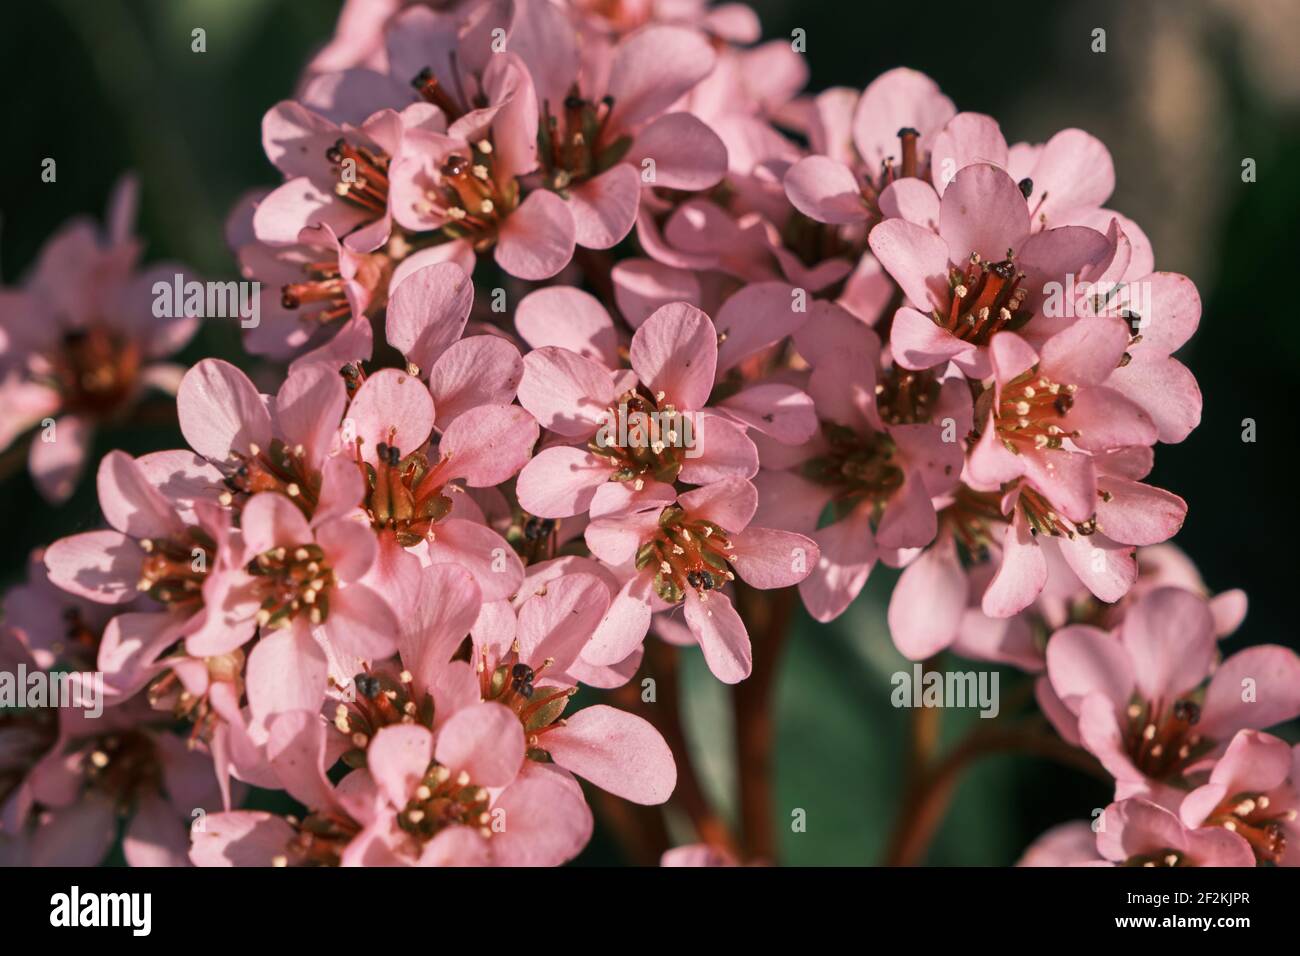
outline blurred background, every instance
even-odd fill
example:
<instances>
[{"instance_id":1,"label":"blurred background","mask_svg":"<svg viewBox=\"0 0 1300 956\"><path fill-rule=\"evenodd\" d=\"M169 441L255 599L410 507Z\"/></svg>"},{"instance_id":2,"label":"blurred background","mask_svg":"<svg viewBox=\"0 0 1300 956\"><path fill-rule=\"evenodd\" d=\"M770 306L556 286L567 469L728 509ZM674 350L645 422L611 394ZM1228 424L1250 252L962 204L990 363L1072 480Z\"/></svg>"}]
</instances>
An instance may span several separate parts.
<instances>
[{"instance_id":1,"label":"blurred background","mask_svg":"<svg viewBox=\"0 0 1300 956\"><path fill-rule=\"evenodd\" d=\"M1185 443L1160 447L1152 482L1186 497L1191 511L1177 543L1195 559L1211 591L1243 586L1250 595L1250 614L1224 651L1264 641L1296 645L1296 563L1287 535L1297 529L1295 410L1287 406L1300 364L1300 323L1290 303L1300 246L1292 237L1300 214L1300 3L1293 0L1096 0L1055 3L1007 0L992 6L934 0L924 5L758 0L766 40L805 30L812 91L839 84L860 88L885 69L903 64L929 73L960 108L995 115L1009 141L1043 141L1059 128L1078 125L1103 139L1114 156L1119 184L1110 205L1137 220L1155 243L1157 268L1191 275L1205 300L1200 330L1179 355L1197 376L1206 399L1203 422ZM0 282L17 282L47 237L70 215L102 216L113 182L129 169L143 181L140 230L148 259L179 258L211 277L235 277L221 227L241 192L278 181L259 144L264 110L291 93L303 65L334 30L338 0L21 0L7 4L0 44L2 175L0 182ZM856 865L880 860L900 797L907 711L889 706L890 675L906 665L889 642L883 609L895 576L880 568L851 612L827 627L800 616L778 679L777 809L785 863ZM1108 788L1085 775L1026 757L994 757L967 773L926 861L945 865L1006 865L1051 824L1088 817L1108 801ZM19 580L30 549L98 522L92 481L58 511L43 505L20 463L0 478L0 586ZM731 812L730 706L694 651L685 656L686 719L707 786ZM160 427L100 433L93 461L114 446L138 453L183 445L173 418ZM247 365L231 324L208 323L181 359L218 355ZM620 851L602 828L581 862L619 863ZM944 738L958 734L974 712L944 713ZM40 182L41 160L57 158L57 183ZM207 53L190 52L193 28L207 30ZM790 812L806 810L807 832L790 832ZM1008 670L1001 676L1003 697L1026 678ZM1258 181L1242 183L1242 160L1255 159ZM1257 422L1257 442L1241 441L1246 418ZM1106 30L1106 53L1091 51L1096 28Z\"/></svg>"}]
</instances>

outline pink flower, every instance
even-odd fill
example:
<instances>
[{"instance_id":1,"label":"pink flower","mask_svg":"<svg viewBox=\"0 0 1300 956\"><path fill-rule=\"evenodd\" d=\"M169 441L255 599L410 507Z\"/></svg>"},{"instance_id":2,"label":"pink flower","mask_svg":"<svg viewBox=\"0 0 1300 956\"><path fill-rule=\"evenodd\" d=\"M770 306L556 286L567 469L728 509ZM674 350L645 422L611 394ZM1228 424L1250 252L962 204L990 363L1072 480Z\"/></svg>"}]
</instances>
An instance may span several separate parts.
<instances>
[{"instance_id":1,"label":"pink flower","mask_svg":"<svg viewBox=\"0 0 1300 956\"><path fill-rule=\"evenodd\" d=\"M901 287L909 303L895 313L891 329L891 347L895 360L905 368L922 369L953 363L970 379L984 379L992 372L988 351L989 343L1003 330L1019 331L1035 347L1044 342L1035 318L1044 307L1045 298L1055 287L1066 287L1066 276L1085 281L1108 265L1114 256L1114 244L1098 231L1080 226L1067 226L1031 234L1030 210L1020 189L1007 173L991 165L975 164L959 171L940 202L936 230L901 218L888 219L873 228L869 240L874 255Z\"/></svg>"},{"instance_id":2,"label":"pink flower","mask_svg":"<svg viewBox=\"0 0 1300 956\"><path fill-rule=\"evenodd\" d=\"M929 166L933 137L955 113L955 107L931 79L915 71L899 67L876 78L859 97L840 87L818 95L809 132L814 155L798 161L785 176L785 191L796 208L816 221L835 224L875 221L897 207L900 192L919 184Z\"/></svg>"},{"instance_id":3,"label":"pink flower","mask_svg":"<svg viewBox=\"0 0 1300 956\"><path fill-rule=\"evenodd\" d=\"M1300 750L1271 735L1253 730L1240 730L1234 737L1221 758L1216 762L1207 782L1187 795L1178 809L1182 822L1189 827L1219 826L1244 838L1250 845L1258 862L1292 866L1300 865L1300 831L1295 823L1300 802L1296 787L1300 780Z\"/></svg>"},{"instance_id":4,"label":"pink flower","mask_svg":"<svg viewBox=\"0 0 1300 956\"><path fill-rule=\"evenodd\" d=\"M41 494L55 505L69 498L80 478L95 429L125 418L148 387L174 393L181 370L160 360L182 348L197 329L197 318L182 315L157 317L154 286L159 280L170 286L183 267L163 262L138 272L141 243L130 235L135 213L137 184L128 177L116 188L110 209L108 230L103 235L84 218L68 223L46 243L24 286L0 291L0 398L6 411L0 419L0 450L39 424L41 430L31 441L28 466Z\"/></svg>"},{"instance_id":5,"label":"pink flower","mask_svg":"<svg viewBox=\"0 0 1300 956\"><path fill-rule=\"evenodd\" d=\"M437 417L429 388L408 373L386 368L367 378L356 391L345 417L345 457L351 459L364 478L363 511L380 543L383 577L391 574L391 557L400 549L412 549L423 563L461 563L472 571L486 600L499 600L515 592L524 570L513 550L501 536L483 523L482 512L460 486L489 487L510 479L526 461L538 436L538 425L524 409L504 403L473 406L450 422L435 445L429 444Z\"/></svg>"},{"instance_id":6,"label":"pink flower","mask_svg":"<svg viewBox=\"0 0 1300 956\"><path fill-rule=\"evenodd\" d=\"M964 480L976 490L1002 492L1002 510L1013 515L1003 537L1003 563L983 601L988 615L1003 618L1025 607L1044 586L1047 565L1038 543L1051 540L1078 577L1103 601L1118 601L1137 578L1130 545L1152 545L1168 539L1180 528L1187 509L1181 498L1138 481L1150 468L1150 456L1141 451L1156 440L1156 426L1142 409L1107 384L1111 374L1122 362L1129 334L1118 318L1081 319L1047 341L1037 353L1013 332L995 336L991 351L995 382L981 435L968 460Z\"/></svg>"},{"instance_id":7,"label":"pink flower","mask_svg":"<svg viewBox=\"0 0 1300 956\"><path fill-rule=\"evenodd\" d=\"M829 621L842 613L859 593L878 558L896 566L906 561L906 551L930 544L938 527L933 499L952 491L960 477L963 453L955 428L946 442L943 420L969 414L969 395L956 379L946 388L931 379L895 368L878 374L880 345L874 334L854 318L832 306L795 334L796 347L812 369L807 386L821 419L820 433L797 449L785 451L764 443L764 460L771 468L758 475L762 523L804 533L817 542L821 557L812 573L798 586L806 607L816 620ZM933 598L909 605L926 615L934 612ZM936 587L936 598L945 601L949 592ZM822 521L827 507L833 509L829 520ZM900 392L900 375L909 381Z\"/></svg>"},{"instance_id":8,"label":"pink flower","mask_svg":"<svg viewBox=\"0 0 1300 956\"><path fill-rule=\"evenodd\" d=\"M585 441L586 448L558 443L539 452L522 470L517 488L523 509L545 518L563 518L587 510L603 485L611 481L633 485L680 480L688 484L704 484L726 478L751 478L758 469L758 453L745 431L749 426L795 442L807 437L815 423L809 398L797 389L780 383L754 385L710 406L716 381L750 355L782 339L807 316L792 312L783 290L763 289L720 314L721 334L706 314L682 302L658 308L634 334L628 355L635 378L604 365L611 357L573 337L566 345L598 354L594 357L561 345L541 345L525 356L519 398L544 427L566 442ZM602 336L603 316L577 292L546 291L521 306L521 332L537 345L536 330L546 317L581 308L591 317L591 337Z\"/></svg>"},{"instance_id":9,"label":"pink flower","mask_svg":"<svg viewBox=\"0 0 1300 956\"><path fill-rule=\"evenodd\" d=\"M386 244L392 234L393 212L390 208L390 167L410 134L443 128L443 119L438 110L425 104L412 104L401 112L381 108L357 121L337 123L297 101L283 101L268 111L262 123L263 145L267 156L287 179L257 204L251 223L257 240L275 245L293 245L301 242L304 228L325 227L342 239L342 244L358 253L369 253Z\"/></svg>"},{"instance_id":10,"label":"pink flower","mask_svg":"<svg viewBox=\"0 0 1300 956\"><path fill-rule=\"evenodd\" d=\"M758 505L758 494L750 482L735 478L718 481L678 496L671 487L654 482L639 492L609 484L593 504L593 518L584 536L593 555L628 576L582 656L592 664L615 664L625 659L643 642L653 611L683 603L687 626L701 647L711 671L722 681L733 684L747 677L752 667L749 636L742 620L721 588L739 574L749 585L762 589L785 587L801 582L818 563L818 544L804 535L749 525Z\"/></svg>"},{"instance_id":11,"label":"pink flower","mask_svg":"<svg viewBox=\"0 0 1300 956\"><path fill-rule=\"evenodd\" d=\"M262 396L243 372L223 360L205 359L195 365L182 381L177 397L180 428L191 447L211 464L202 474L213 476L204 490L227 507L241 507L249 495L275 490L291 498L304 514L314 520L344 516L359 506L364 486L354 463L334 454L342 443L339 432L349 393L337 370L317 363L291 372L274 399ZM190 480L177 478L178 483L189 485Z\"/></svg>"},{"instance_id":12,"label":"pink flower","mask_svg":"<svg viewBox=\"0 0 1300 956\"><path fill-rule=\"evenodd\" d=\"M104 605L122 607L145 595L151 603L117 615L107 626L98 649L100 667L106 671L113 691L128 695L143 686L149 675L147 670L159 653L179 640L211 640L221 628L211 609L221 576L212 574L228 554L230 537L228 514L208 501L189 506L171 501L162 492L177 456L168 452L136 461L118 450L102 459L98 476L100 503L111 530L86 532L55 541L44 554L50 582L78 597ZM182 452L189 474L212 480L217 476L209 466Z\"/></svg>"},{"instance_id":13,"label":"pink flower","mask_svg":"<svg viewBox=\"0 0 1300 956\"><path fill-rule=\"evenodd\" d=\"M242 276L262 283L258 325L245 331L244 342L250 352L281 360L310 354L350 330L351 354L338 355L337 364L370 358L372 341L368 318L381 312L387 301L389 284L398 263L385 252L357 252L342 244L328 225L305 227L294 245L275 245L258 241L252 227L256 209L263 195L247 198L233 212L227 225L227 240L239 261ZM357 319L366 322L363 331Z\"/></svg>"},{"instance_id":14,"label":"pink flower","mask_svg":"<svg viewBox=\"0 0 1300 956\"><path fill-rule=\"evenodd\" d=\"M537 126L541 185L564 199L578 245L599 249L611 248L628 234L636 220L644 185L682 191L702 191L717 184L726 170L728 152L716 133L694 114L671 108L714 69L715 54L706 37L692 29L654 24L629 34L610 48L601 38L576 36L559 7L549 4L529 4L527 17L516 24L511 37L533 77L540 114Z\"/></svg>"},{"instance_id":15,"label":"pink flower","mask_svg":"<svg viewBox=\"0 0 1300 956\"><path fill-rule=\"evenodd\" d=\"M129 817L122 846L128 863L134 866L184 866L187 859L187 822L195 819L194 810L215 809L219 801L209 756L159 728L161 721L139 700L133 705L111 708L95 719L69 708L59 711L57 738L17 793L18 801L5 807L5 829L18 844L15 849L22 865L94 866L101 863L118 837L119 817Z\"/></svg>"},{"instance_id":16,"label":"pink flower","mask_svg":"<svg viewBox=\"0 0 1300 956\"><path fill-rule=\"evenodd\" d=\"M1192 866L1223 867L1239 867L1256 865L1249 843L1238 835L1216 827L1193 828L1184 825L1174 813L1145 799L1132 798L1113 803L1102 812L1097 833L1097 848L1101 856L1113 865L1152 867Z\"/></svg>"},{"instance_id":17,"label":"pink flower","mask_svg":"<svg viewBox=\"0 0 1300 956\"><path fill-rule=\"evenodd\" d=\"M1118 797L1141 795L1176 808L1185 781L1224 753L1238 730L1268 727L1300 715L1300 656L1276 645L1258 645L1239 652L1213 667L1217 651L1213 618L1205 599L1179 588L1160 588L1145 595L1130 608L1115 635L1087 625L1071 625L1053 634L1047 646L1047 675L1038 684L1040 704L1064 738L1091 751L1116 779Z\"/></svg>"}]
</instances>

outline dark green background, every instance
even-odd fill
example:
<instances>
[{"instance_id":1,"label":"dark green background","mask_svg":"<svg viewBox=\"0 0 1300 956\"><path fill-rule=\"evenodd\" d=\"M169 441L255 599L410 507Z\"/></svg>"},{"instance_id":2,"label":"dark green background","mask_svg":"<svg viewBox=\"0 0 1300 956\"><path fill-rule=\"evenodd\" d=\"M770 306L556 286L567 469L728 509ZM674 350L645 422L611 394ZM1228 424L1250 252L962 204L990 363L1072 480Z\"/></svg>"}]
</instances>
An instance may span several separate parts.
<instances>
[{"instance_id":1,"label":"dark green background","mask_svg":"<svg viewBox=\"0 0 1300 956\"><path fill-rule=\"evenodd\" d=\"M1116 157L1119 186L1112 204L1136 217L1154 236L1174 236L1172 258L1157 239L1157 266L1191 273L1206 303L1200 331L1183 353L1206 394L1204 422L1183 445L1159 448L1153 481L1186 497L1191 511L1178 543L1195 558L1212 590L1244 586L1252 599L1247 623L1226 649L1264 641L1296 644L1293 603L1296 597L1295 382L1300 333L1295 306L1300 133L1294 99L1260 84L1246 66L1256 56L1238 23L1208 3L792 3L758 2L767 39L806 29L813 88L864 84L892 65L910 65L931 74L960 107L997 115L1009 140L1042 140L1061 127L1079 124L1104 136ZM56 0L6 4L0 39L0 139L2 143L0 278L16 282L46 237L71 214L101 214L111 187L123 170L137 170L143 182L142 233L149 258L178 257L214 277L233 273L222 230L225 215L243 190L277 181L260 148L260 116L291 92L302 65L333 29L336 0ZM778 803L786 862L856 864L878 859L899 796L904 714L888 706L889 674L901 666L885 631L883 607L893 578L882 570L850 613L828 628L802 620L788 650L779 691ZM1088 815L1109 797L1096 781L1036 761L995 757L967 776L929 860L946 864L1007 864L1047 825ZM0 581L14 581L30 548L97 522L92 482L59 511L45 507L22 472L0 485L0 512L5 538ZM1187 38L1197 75L1213 84L1212 138L1152 140L1151 132L1186 103L1176 88L1168 111L1142 112L1152 75ZM690 717L708 779L727 789L726 698L693 653L689 662ZM113 446L139 453L182 444L174 427L101 435L95 458ZM242 362L234 329L210 322L182 357L192 360L215 353ZM600 833L583 859L612 863L618 853ZM58 183L44 185L38 176L45 156L58 160ZM1258 162L1258 182L1242 184L1239 161L1248 155ZM1089 49L1093 27L1108 29L1108 51L1100 56ZM792 808L807 810L807 833L788 833ZM207 53L190 52L190 30L207 29ZM1242 419L1257 421L1258 442L1241 442ZM1199 185L1190 198L1175 188L1189 180ZM1003 693L1019 678L1006 672Z\"/></svg>"}]
</instances>

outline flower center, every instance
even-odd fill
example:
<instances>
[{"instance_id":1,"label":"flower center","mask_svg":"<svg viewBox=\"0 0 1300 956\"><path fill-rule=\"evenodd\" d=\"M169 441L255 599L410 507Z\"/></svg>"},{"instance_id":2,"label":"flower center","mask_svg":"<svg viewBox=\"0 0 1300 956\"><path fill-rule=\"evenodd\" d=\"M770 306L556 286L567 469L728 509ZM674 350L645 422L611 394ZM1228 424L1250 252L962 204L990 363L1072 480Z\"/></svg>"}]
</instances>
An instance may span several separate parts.
<instances>
[{"instance_id":1,"label":"flower center","mask_svg":"<svg viewBox=\"0 0 1300 956\"><path fill-rule=\"evenodd\" d=\"M648 477L660 482L671 483L676 479L682 468L685 449L695 446L695 424L688 415L677 411L672 403L662 404L665 393L659 392L655 397L633 390L620 397L617 404L607 409L604 424L587 447L593 454L607 459L616 469L610 480L631 481Z\"/></svg>"},{"instance_id":2,"label":"flower center","mask_svg":"<svg viewBox=\"0 0 1300 956\"><path fill-rule=\"evenodd\" d=\"M631 146L631 137L623 136L606 146L601 146L614 101L612 97L607 96L597 103L571 94L564 100L562 112L558 116L552 113L549 101L545 102L538 132L539 159L542 163L545 183L552 189L561 193L571 185L585 181L609 169L621 160Z\"/></svg>"},{"instance_id":3,"label":"flower center","mask_svg":"<svg viewBox=\"0 0 1300 956\"><path fill-rule=\"evenodd\" d=\"M142 563L137 589L170 608L195 608L203 602L202 588L210 567L216 556L216 543L200 528L189 527L183 539L140 539L138 543L146 555Z\"/></svg>"},{"instance_id":4,"label":"flower center","mask_svg":"<svg viewBox=\"0 0 1300 956\"><path fill-rule=\"evenodd\" d=\"M290 548L278 547L257 555L248 565L247 571L260 579L259 593L262 599L257 616L258 624L269 629L287 626L305 609L312 623L319 624L328 619L329 599L335 576L326 563L322 549L313 542Z\"/></svg>"},{"instance_id":5,"label":"flower center","mask_svg":"<svg viewBox=\"0 0 1300 956\"><path fill-rule=\"evenodd\" d=\"M1175 701L1168 709L1146 701L1134 701L1127 709L1128 724L1125 734L1125 748L1136 767L1146 776L1159 781L1179 781L1188 765L1211 749L1212 743L1193 730L1200 717L1200 706L1192 700L1184 698Z\"/></svg>"},{"instance_id":6,"label":"flower center","mask_svg":"<svg viewBox=\"0 0 1300 956\"><path fill-rule=\"evenodd\" d=\"M636 569L641 570L656 565L654 585L657 594L670 604L683 600L687 588L693 589L705 600L708 591L718 589L735 577L729 566L729 554L733 548L726 531L713 522L701 519L691 519L681 507L674 505L664 509L660 516L658 533L639 548L636 558Z\"/></svg>"},{"instance_id":7,"label":"flower center","mask_svg":"<svg viewBox=\"0 0 1300 956\"><path fill-rule=\"evenodd\" d=\"M337 172L338 180L335 185L335 193L343 200L377 217L383 216L387 210L389 184L388 177L390 158L382 151L375 152L363 146L355 146L341 138L326 151L326 158Z\"/></svg>"},{"instance_id":8,"label":"flower center","mask_svg":"<svg viewBox=\"0 0 1300 956\"><path fill-rule=\"evenodd\" d=\"M1259 862L1280 863L1287 846L1285 823L1295 821L1297 813L1295 809L1274 810L1270 796L1264 793L1240 793L1226 799L1214 810L1206 821L1206 825L1218 825L1245 838L1250 844Z\"/></svg>"},{"instance_id":9,"label":"flower center","mask_svg":"<svg viewBox=\"0 0 1300 956\"><path fill-rule=\"evenodd\" d=\"M237 453L231 455L239 464L225 480L227 491L222 495L221 503L228 508L233 504L235 494L248 496L265 491L276 491L287 496L310 518L318 501L321 485L321 475L307 468L305 448L300 444L291 448L279 439L274 439L266 450L252 443L247 456Z\"/></svg>"},{"instance_id":10,"label":"flower center","mask_svg":"<svg viewBox=\"0 0 1300 956\"><path fill-rule=\"evenodd\" d=\"M1065 438L1075 437L1077 432L1068 431L1060 426L1073 406L1077 386L1070 384L1063 385L1039 376L1036 367L1019 376L1003 387L994 416L994 424L999 438L1007 449L1017 455L1027 450L1060 449Z\"/></svg>"},{"instance_id":11,"label":"flower center","mask_svg":"<svg viewBox=\"0 0 1300 956\"><path fill-rule=\"evenodd\" d=\"M104 793L114 800L121 812L128 812L139 795L159 789L162 781L162 771L155 745L149 734L139 731L129 731L105 736L94 739L83 761L82 772L88 784Z\"/></svg>"},{"instance_id":12,"label":"flower center","mask_svg":"<svg viewBox=\"0 0 1300 956\"><path fill-rule=\"evenodd\" d=\"M879 205L880 194L897 179L911 177L925 177L927 163L923 163L918 151L919 131L910 127L902 127L898 132L901 159L896 163L894 156L886 156L882 160L880 169L873 179L869 171L861 178L860 191L864 202L872 214L873 222L883 218Z\"/></svg>"},{"instance_id":13,"label":"flower center","mask_svg":"<svg viewBox=\"0 0 1300 956\"><path fill-rule=\"evenodd\" d=\"M1176 867L1184 865L1184 857L1181 852L1170 848L1164 848L1148 854L1136 855L1127 859L1123 865L1127 867L1143 867L1147 868L1160 867Z\"/></svg>"},{"instance_id":14,"label":"flower center","mask_svg":"<svg viewBox=\"0 0 1300 956\"><path fill-rule=\"evenodd\" d=\"M874 432L860 433L852 428L829 421L821 421L821 430L829 447L825 453L805 462L802 467L803 476L819 484L830 486L837 490L832 503L838 509L848 509L865 500L871 500L880 505L904 483L904 472L894 459L895 444L886 434Z\"/></svg>"},{"instance_id":15,"label":"flower center","mask_svg":"<svg viewBox=\"0 0 1300 956\"><path fill-rule=\"evenodd\" d=\"M539 746L540 738L548 731L563 724L561 718L569 700L577 691L577 687L556 687L534 688L534 682L554 661L548 658L536 669L519 660L519 646L516 641L509 652L498 661L495 667L489 665L486 648L482 653L477 667L482 699L499 703L511 709L519 718L526 735L529 759L550 762L550 754Z\"/></svg>"},{"instance_id":16,"label":"flower center","mask_svg":"<svg viewBox=\"0 0 1300 956\"><path fill-rule=\"evenodd\" d=\"M368 490L366 505L373 527L377 530L392 530L402 547L412 547L430 535L434 525L449 513L452 507L452 500L443 493L444 484L439 477L441 461L431 467L424 453L415 452L403 458L398 448L382 442L377 445L377 464L363 464Z\"/></svg>"},{"instance_id":17,"label":"flower center","mask_svg":"<svg viewBox=\"0 0 1300 956\"><path fill-rule=\"evenodd\" d=\"M519 186L513 177L498 174L493 146L487 138L472 146L468 157L458 153L450 154L439 168L439 181L426 189L420 211L426 214L434 214L447 220L441 231L449 238L470 240L480 252L495 240L499 227L519 203Z\"/></svg>"},{"instance_id":18,"label":"flower center","mask_svg":"<svg viewBox=\"0 0 1300 956\"><path fill-rule=\"evenodd\" d=\"M1009 249L1008 258L994 263L982 261L977 253L973 253L965 271L952 267L948 275L951 292L950 307L946 316L936 309L931 316L934 322L962 340L985 346L995 333L1007 329L1015 330L1024 326L1033 314L1022 306L1029 290L1019 284L1026 276L1016 268Z\"/></svg>"},{"instance_id":19,"label":"flower center","mask_svg":"<svg viewBox=\"0 0 1300 956\"><path fill-rule=\"evenodd\" d=\"M367 671L354 676L352 686L353 693L335 708L334 728L350 739L353 748L342 755L343 761L352 768L365 767L365 751L373 737L384 727L404 723L417 723L432 730L434 719L433 699L427 694L419 695L413 685L413 674L404 670L395 678L380 671Z\"/></svg>"},{"instance_id":20,"label":"flower center","mask_svg":"<svg viewBox=\"0 0 1300 956\"><path fill-rule=\"evenodd\" d=\"M433 762L404 808L397 815L398 826L421 844L426 843L448 826L463 825L476 827L484 838L492 837L491 816L489 812L489 793L486 788L474 785L466 770L454 775L447 767Z\"/></svg>"},{"instance_id":21,"label":"flower center","mask_svg":"<svg viewBox=\"0 0 1300 956\"><path fill-rule=\"evenodd\" d=\"M892 425L930 423L940 392L940 383L932 371L912 371L893 365L882 373L875 389L877 406L883 421Z\"/></svg>"},{"instance_id":22,"label":"flower center","mask_svg":"<svg viewBox=\"0 0 1300 956\"><path fill-rule=\"evenodd\" d=\"M110 417L135 391L141 359L139 345L100 325L70 331L64 335L61 345L50 358L49 370L54 386L61 393L64 411L90 415L101 420Z\"/></svg>"}]
</instances>

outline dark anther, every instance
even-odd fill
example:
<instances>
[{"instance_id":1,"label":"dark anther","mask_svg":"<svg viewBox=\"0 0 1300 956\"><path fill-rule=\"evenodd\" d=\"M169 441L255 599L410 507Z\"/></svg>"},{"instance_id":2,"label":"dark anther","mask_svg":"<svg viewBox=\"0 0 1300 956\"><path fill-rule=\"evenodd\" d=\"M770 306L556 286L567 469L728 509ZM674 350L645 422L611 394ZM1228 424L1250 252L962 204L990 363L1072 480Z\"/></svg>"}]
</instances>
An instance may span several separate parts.
<instances>
[{"instance_id":1,"label":"dark anther","mask_svg":"<svg viewBox=\"0 0 1300 956\"><path fill-rule=\"evenodd\" d=\"M584 100L578 96L570 95L565 98L564 105L567 110L576 110L581 108L584 104Z\"/></svg>"},{"instance_id":2,"label":"dark anther","mask_svg":"<svg viewBox=\"0 0 1300 956\"><path fill-rule=\"evenodd\" d=\"M1033 191L1033 182L1031 178L1027 177L1019 181L1018 186L1025 199L1029 198Z\"/></svg>"},{"instance_id":3,"label":"dark anther","mask_svg":"<svg viewBox=\"0 0 1300 956\"><path fill-rule=\"evenodd\" d=\"M533 516L528 518L523 529L525 539L531 541L539 540L548 537L554 530L556 522L552 519L544 519Z\"/></svg>"},{"instance_id":4,"label":"dark anther","mask_svg":"<svg viewBox=\"0 0 1300 956\"><path fill-rule=\"evenodd\" d=\"M433 77L433 73L430 67L424 67L411 81L411 86L416 89L420 89L430 81Z\"/></svg>"},{"instance_id":5,"label":"dark anther","mask_svg":"<svg viewBox=\"0 0 1300 956\"><path fill-rule=\"evenodd\" d=\"M300 303L296 295L291 292L290 286L287 285L282 288L282 295L281 302L283 308L290 309L296 309Z\"/></svg>"},{"instance_id":6,"label":"dark anther","mask_svg":"<svg viewBox=\"0 0 1300 956\"><path fill-rule=\"evenodd\" d=\"M519 694L528 700L533 696L534 688L531 683L524 683L517 686L516 688Z\"/></svg>"},{"instance_id":7,"label":"dark anther","mask_svg":"<svg viewBox=\"0 0 1300 956\"><path fill-rule=\"evenodd\" d=\"M372 675L363 673L355 676L354 681L357 691L361 693L366 699L373 699L377 697L381 691L381 684L378 678Z\"/></svg>"},{"instance_id":8,"label":"dark anther","mask_svg":"<svg viewBox=\"0 0 1300 956\"><path fill-rule=\"evenodd\" d=\"M468 166L469 162L466 158L458 154L453 154L448 156L442 167L442 173L447 176L456 177L462 175Z\"/></svg>"},{"instance_id":9,"label":"dark anther","mask_svg":"<svg viewBox=\"0 0 1300 956\"><path fill-rule=\"evenodd\" d=\"M1015 274L1015 268L1014 263L1008 259L997 262L990 267L993 272L1000 278L1005 280L1009 280L1013 278Z\"/></svg>"},{"instance_id":10,"label":"dark anther","mask_svg":"<svg viewBox=\"0 0 1300 956\"><path fill-rule=\"evenodd\" d=\"M919 137L920 135L919 131L914 128L908 127L899 128L897 135L899 139L909 136Z\"/></svg>"},{"instance_id":11,"label":"dark anther","mask_svg":"<svg viewBox=\"0 0 1300 956\"><path fill-rule=\"evenodd\" d=\"M1057 396L1054 402L1054 407L1058 415L1064 416L1072 407L1074 403L1074 399L1071 395L1062 393Z\"/></svg>"},{"instance_id":12,"label":"dark anther","mask_svg":"<svg viewBox=\"0 0 1300 956\"><path fill-rule=\"evenodd\" d=\"M532 681L534 674L532 668L521 662L513 665L511 672L512 676L527 683Z\"/></svg>"},{"instance_id":13,"label":"dark anther","mask_svg":"<svg viewBox=\"0 0 1300 956\"><path fill-rule=\"evenodd\" d=\"M1175 702L1173 709L1173 714L1176 719L1190 725L1196 724L1199 720L1201 712L1200 706L1191 700L1182 699Z\"/></svg>"}]
</instances>

